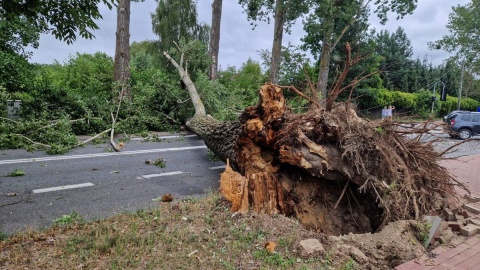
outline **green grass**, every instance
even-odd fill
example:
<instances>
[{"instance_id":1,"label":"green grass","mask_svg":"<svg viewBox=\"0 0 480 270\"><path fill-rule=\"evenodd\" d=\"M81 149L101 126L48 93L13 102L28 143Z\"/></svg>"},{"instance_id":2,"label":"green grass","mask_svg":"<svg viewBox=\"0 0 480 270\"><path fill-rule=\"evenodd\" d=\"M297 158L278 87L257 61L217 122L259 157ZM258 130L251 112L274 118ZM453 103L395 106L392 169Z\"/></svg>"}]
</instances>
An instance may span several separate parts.
<instances>
[{"instance_id":1,"label":"green grass","mask_svg":"<svg viewBox=\"0 0 480 270\"><path fill-rule=\"evenodd\" d=\"M67 215L63 215L63 216L52 221L56 225L68 225L72 224L76 222L82 222L85 220L79 214L74 211L71 212L71 213Z\"/></svg>"},{"instance_id":2,"label":"green grass","mask_svg":"<svg viewBox=\"0 0 480 270\"><path fill-rule=\"evenodd\" d=\"M12 171L7 174L7 176L12 177L24 176L25 175L25 171L21 169L16 169Z\"/></svg>"},{"instance_id":3,"label":"green grass","mask_svg":"<svg viewBox=\"0 0 480 270\"><path fill-rule=\"evenodd\" d=\"M79 214L74 212L54 220L56 226L44 231L35 231L11 236L0 242L0 269L76 269L80 264L85 269L263 269L358 269L353 259L334 256L321 256L309 259L300 258L295 251L298 240L311 237L309 232L305 231L297 221L278 216L273 217L260 214L232 215L224 201L218 193L212 193L205 197L199 198L189 198L172 203L158 202L158 206L148 210L139 210L132 213L123 213L104 220L85 222ZM272 241L277 244L274 254L263 248L266 241Z\"/></svg>"}]
</instances>

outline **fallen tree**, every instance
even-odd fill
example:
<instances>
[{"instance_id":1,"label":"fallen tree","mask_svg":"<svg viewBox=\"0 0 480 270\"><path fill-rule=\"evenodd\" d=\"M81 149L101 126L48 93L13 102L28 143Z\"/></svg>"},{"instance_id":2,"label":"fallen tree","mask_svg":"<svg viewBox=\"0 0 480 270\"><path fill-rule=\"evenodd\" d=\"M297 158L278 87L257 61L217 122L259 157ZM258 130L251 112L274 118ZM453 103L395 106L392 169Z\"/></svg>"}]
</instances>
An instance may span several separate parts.
<instances>
[{"instance_id":1,"label":"fallen tree","mask_svg":"<svg viewBox=\"0 0 480 270\"><path fill-rule=\"evenodd\" d=\"M194 84L183 67L183 54L179 63L164 53L178 71L190 94L196 113L187 123L187 127L201 137L212 151L228 164L221 178L220 191L232 204L231 211L244 213L251 209L258 212L296 217L305 227L331 235L380 231L389 222L407 219L417 219L427 213L440 209L448 196L453 193L453 182L445 168L435 163L439 157L431 143L424 143L417 137L408 139L404 131L399 131L397 125L389 119L380 121L369 121L358 117L349 103L333 103L341 92L351 88L354 83L341 87L349 68L359 60L347 57L346 66L332 90L325 106L313 99L311 109L304 114L296 114L287 108L281 86L266 84L259 89L259 104L245 109L237 121L221 122L206 114ZM302 94L294 87L287 88Z\"/></svg>"}]
</instances>

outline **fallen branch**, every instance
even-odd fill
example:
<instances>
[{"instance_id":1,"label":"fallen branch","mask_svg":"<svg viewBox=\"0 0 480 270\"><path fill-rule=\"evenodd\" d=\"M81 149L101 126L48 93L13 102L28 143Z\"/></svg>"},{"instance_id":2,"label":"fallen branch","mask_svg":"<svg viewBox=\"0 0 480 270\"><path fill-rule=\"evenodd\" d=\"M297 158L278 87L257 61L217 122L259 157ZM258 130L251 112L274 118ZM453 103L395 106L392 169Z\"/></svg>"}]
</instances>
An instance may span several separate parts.
<instances>
[{"instance_id":1,"label":"fallen branch","mask_svg":"<svg viewBox=\"0 0 480 270\"><path fill-rule=\"evenodd\" d=\"M48 145L42 143L36 142L25 136L21 134L10 134L13 135L21 137L26 140L33 144L38 145L49 148L52 148L50 147L52 146Z\"/></svg>"},{"instance_id":2,"label":"fallen branch","mask_svg":"<svg viewBox=\"0 0 480 270\"><path fill-rule=\"evenodd\" d=\"M100 137L104 134L109 132L110 130L111 132L111 128L110 128L106 130L101 132L90 138L81 142L71 148L75 148L81 146L94 140Z\"/></svg>"},{"instance_id":3,"label":"fallen branch","mask_svg":"<svg viewBox=\"0 0 480 270\"><path fill-rule=\"evenodd\" d=\"M8 118L2 117L0 117L0 119L5 120L11 121L12 122L16 124L20 123L18 122Z\"/></svg>"},{"instance_id":4,"label":"fallen branch","mask_svg":"<svg viewBox=\"0 0 480 270\"><path fill-rule=\"evenodd\" d=\"M61 123L61 121L54 121L53 123L45 126L39 127L39 128L34 131L36 131L51 127L55 126ZM79 118L81 119L69 120L70 123L73 123L85 120L85 118Z\"/></svg>"}]
</instances>

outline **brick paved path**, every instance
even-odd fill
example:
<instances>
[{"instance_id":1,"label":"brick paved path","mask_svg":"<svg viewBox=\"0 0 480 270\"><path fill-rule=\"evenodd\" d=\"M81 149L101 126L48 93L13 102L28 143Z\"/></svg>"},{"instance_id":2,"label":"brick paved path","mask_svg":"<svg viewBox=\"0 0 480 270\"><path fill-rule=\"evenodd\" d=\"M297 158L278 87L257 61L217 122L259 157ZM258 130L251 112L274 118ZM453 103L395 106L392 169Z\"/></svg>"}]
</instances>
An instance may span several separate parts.
<instances>
[{"instance_id":1,"label":"brick paved path","mask_svg":"<svg viewBox=\"0 0 480 270\"><path fill-rule=\"evenodd\" d=\"M439 163L447 168L452 175L458 180L467 186L474 195L480 195L480 155L475 155L471 156L460 157L456 159L448 160L444 160ZM462 196L466 193L464 190L456 189Z\"/></svg>"},{"instance_id":2,"label":"brick paved path","mask_svg":"<svg viewBox=\"0 0 480 270\"><path fill-rule=\"evenodd\" d=\"M454 248L449 249L445 247L441 246L431 251L431 259L420 258L415 260L410 261L396 267L395 270L422 270L426 269L439 270L444 269L467 270L480 270L480 235L478 234L467 239ZM480 155L475 155L449 160L444 160L439 163L447 168L452 175L459 181L467 186L473 195L480 196ZM456 188L460 195L465 195L466 191Z\"/></svg>"}]
</instances>

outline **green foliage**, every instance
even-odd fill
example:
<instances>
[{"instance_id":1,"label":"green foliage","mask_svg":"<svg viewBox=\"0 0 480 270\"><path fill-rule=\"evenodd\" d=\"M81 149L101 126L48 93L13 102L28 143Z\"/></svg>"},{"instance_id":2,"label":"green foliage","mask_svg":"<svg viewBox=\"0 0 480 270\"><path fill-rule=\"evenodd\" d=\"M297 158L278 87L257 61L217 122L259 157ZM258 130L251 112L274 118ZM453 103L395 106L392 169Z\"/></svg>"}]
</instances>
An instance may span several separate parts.
<instances>
[{"instance_id":1,"label":"green foliage","mask_svg":"<svg viewBox=\"0 0 480 270\"><path fill-rule=\"evenodd\" d=\"M63 216L52 221L56 225L71 225L71 224L84 221L84 218L80 216L77 212L73 211L71 213L67 215L63 215Z\"/></svg>"},{"instance_id":2,"label":"green foliage","mask_svg":"<svg viewBox=\"0 0 480 270\"><path fill-rule=\"evenodd\" d=\"M400 27L393 33L391 33L386 30L381 31L373 37L373 39L376 45L376 53L384 58L381 62L382 73L381 75L384 83L384 87L388 89L401 89L408 92L408 86L402 85L403 79L409 70L410 58L413 54L413 50L411 43L402 27Z\"/></svg>"},{"instance_id":3,"label":"green foliage","mask_svg":"<svg viewBox=\"0 0 480 270\"><path fill-rule=\"evenodd\" d=\"M397 91L390 91L383 89L363 88L365 89L359 89L355 93L357 103L362 110L377 109L392 105L396 107L396 111L400 111L407 113L425 117L430 114L431 106L431 92L423 90L416 93L408 93ZM436 102L436 111L440 107L440 103Z\"/></svg>"},{"instance_id":4,"label":"green foliage","mask_svg":"<svg viewBox=\"0 0 480 270\"><path fill-rule=\"evenodd\" d=\"M287 30L288 31L297 18L298 18L309 11L309 2L302 0L292 0L282 1L281 5L276 5L280 2L278 2L267 0L238 0L239 4L241 4L245 11L249 20L256 21L265 21L269 23L273 14L277 13L284 13L285 15L284 23ZM255 25L253 21L251 25Z\"/></svg>"},{"instance_id":5,"label":"green foliage","mask_svg":"<svg viewBox=\"0 0 480 270\"><path fill-rule=\"evenodd\" d=\"M357 264L353 258L350 258L341 269L344 270L351 270L360 269L358 264Z\"/></svg>"},{"instance_id":6,"label":"green foliage","mask_svg":"<svg viewBox=\"0 0 480 270\"><path fill-rule=\"evenodd\" d=\"M151 14L152 18L153 32L159 37L158 46L158 50L161 52L168 51L176 47L174 43L179 44L182 38L187 43L193 40L197 40L202 43L207 44L209 36L209 26L203 23L198 23L197 18L197 10L195 1L185 0L158 0L158 5L154 13ZM162 57L161 60L166 62L165 58Z\"/></svg>"},{"instance_id":7,"label":"green foliage","mask_svg":"<svg viewBox=\"0 0 480 270\"><path fill-rule=\"evenodd\" d=\"M444 36L439 40L434 42L430 42L429 45L431 49L441 49L451 53L453 52L457 53L457 58L463 58L467 63L466 68L472 67L475 69L474 73L479 73L478 65L480 61L480 34L478 31L478 27L480 20L480 1L476 0L473 0L462 6L460 5L452 8L452 12L449 16L447 27L449 34Z\"/></svg>"},{"instance_id":8,"label":"green foliage","mask_svg":"<svg viewBox=\"0 0 480 270\"><path fill-rule=\"evenodd\" d=\"M31 78L33 77L34 71L34 66L31 64L29 64L26 58L20 55L11 52L0 50L0 70L3 70L0 73L0 87L4 87L10 92L18 91L28 89L32 84Z\"/></svg>"},{"instance_id":9,"label":"green foliage","mask_svg":"<svg viewBox=\"0 0 480 270\"><path fill-rule=\"evenodd\" d=\"M219 161L220 159L209 149L208 148L207 155L208 159L211 161Z\"/></svg>"},{"instance_id":10,"label":"green foliage","mask_svg":"<svg viewBox=\"0 0 480 270\"><path fill-rule=\"evenodd\" d=\"M7 174L7 176L12 177L24 176L25 175L25 171L21 169L16 169L12 171Z\"/></svg>"},{"instance_id":11,"label":"green foliage","mask_svg":"<svg viewBox=\"0 0 480 270\"><path fill-rule=\"evenodd\" d=\"M98 7L101 2L111 9L116 0L95 0L81 1L77 0L69 1L59 1L55 0L33 1L11 0L0 2L0 13L1 21L9 22L23 20L29 23L29 27L40 33L44 33L51 32L57 39L65 41L69 44L75 42L77 33L84 38L90 39L94 37L90 31L99 29L94 20L102 19Z\"/></svg>"},{"instance_id":12,"label":"green foliage","mask_svg":"<svg viewBox=\"0 0 480 270\"><path fill-rule=\"evenodd\" d=\"M445 115L454 110L458 110L458 97L454 97L448 96L447 97L446 101L440 101L440 107L438 111L438 115L440 116ZM480 107L480 101L469 98L462 98L460 102L460 109L462 110L473 111L477 111L478 107Z\"/></svg>"},{"instance_id":13,"label":"green foliage","mask_svg":"<svg viewBox=\"0 0 480 270\"><path fill-rule=\"evenodd\" d=\"M239 114L245 107L255 105L258 100L258 96L257 91L266 79L266 77L262 72L259 63L251 60L247 60L238 71L235 67L229 67L227 70L218 72L218 80L210 81L205 74L199 75L196 84L200 95L208 112L218 119L225 120L233 120L237 118Z\"/></svg>"},{"instance_id":14,"label":"green foliage","mask_svg":"<svg viewBox=\"0 0 480 270\"><path fill-rule=\"evenodd\" d=\"M0 231L0 241L3 241L1 242L8 240L9 236L8 238L8 234L2 231Z\"/></svg>"},{"instance_id":15,"label":"green foliage","mask_svg":"<svg viewBox=\"0 0 480 270\"><path fill-rule=\"evenodd\" d=\"M430 230L432 225L430 223L426 222L419 222L419 221L414 224L414 233L417 239L422 243L426 242L428 239Z\"/></svg>"},{"instance_id":16,"label":"green foliage","mask_svg":"<svg viewBox=\"0 0 480 270\"><path fill-rule=\"evenodd\" d=\"M431 112L432 100L431 101L432 93L429 91L424 90L413 93L408 93L397 91L389 91L385 89L380 89L366 88L364 89L359 89L355 93L357 102L360 108L364 110L379 108L391 105L395 106L397 111L399 111L424 117L428 116ZM447 101L440 101L440 97L437 93L437 100L435 103L434 111L437 116L442 116L447 114L453 110L456 110L458 105L458 98L447 96ZM480 104L480 102L470 98L465 98L461 100L461 109L464 110L476 111Z\"/></svg>"},{"instance_id":17,"label":"green foliage","mask_svg":"<svg viewBox=\"0 0 480 270\"><path fill-rule=\"evenodd\" d=\"M153 164L158 167L161 168L165 168L166 166L166 161L162 158L158 158L160 159L155 160Z\"/></svg>"},{"instance_id":18,"label":"green foliage","mask_svg":"<svg viewBox=\"0 0 480 270\"><path fill-rule=\"evenodd\" d=\"M104 53L100 52L97 52L92 55L90 54L80 54L78 53L74 56L70 56L61 75L60 81L54 86L59 87L63 85L68 87L69 89L85 98L96 99L112 99L113 69L113 59Z\"/></svg>"}]
</instances>

